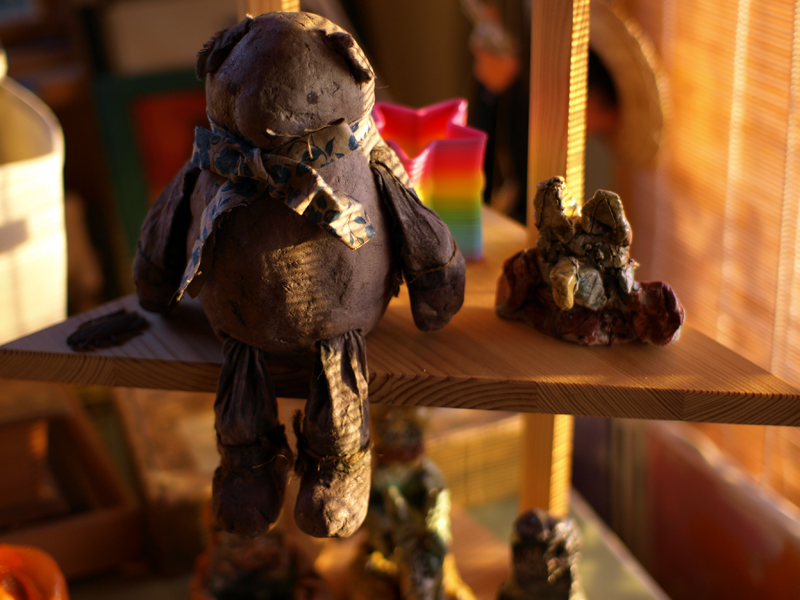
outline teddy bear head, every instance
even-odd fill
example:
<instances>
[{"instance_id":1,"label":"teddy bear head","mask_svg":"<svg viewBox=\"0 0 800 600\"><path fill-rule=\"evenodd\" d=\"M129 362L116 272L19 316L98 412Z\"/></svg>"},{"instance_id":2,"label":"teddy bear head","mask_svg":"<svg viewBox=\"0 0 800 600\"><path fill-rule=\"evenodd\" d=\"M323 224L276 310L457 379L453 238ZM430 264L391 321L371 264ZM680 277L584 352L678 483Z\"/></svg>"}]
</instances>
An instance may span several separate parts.
<instances>
[{"instance_id":1,"label":"teddy bear head","mask_svg":"<svg viewBox=\"0 0 800 600\"><path fill-rule=\"evenodd\" d=\"M269 147L342 119L351 124L369 112L374 102L374 74L367 59L351 35L324 18L310 13L273 12L256 17L248 17L238 24L215 34L198 54L197 76L206 79L207 110L210 117L225 129L257 146Z\"/></svg>"}]
</instances>

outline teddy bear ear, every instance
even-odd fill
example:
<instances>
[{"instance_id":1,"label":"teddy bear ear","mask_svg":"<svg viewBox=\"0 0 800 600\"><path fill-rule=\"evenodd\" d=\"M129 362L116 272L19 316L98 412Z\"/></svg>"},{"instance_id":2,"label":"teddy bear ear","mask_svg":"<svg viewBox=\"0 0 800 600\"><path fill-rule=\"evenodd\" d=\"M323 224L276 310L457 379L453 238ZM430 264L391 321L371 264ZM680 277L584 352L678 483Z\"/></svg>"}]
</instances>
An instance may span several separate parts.
<instances>
[{"instance_id":1,"label":"teddy bear ear","mask_svg":"<svg viewBox=\"0 0 800 600\"><path fill-rule=\"evenodd\" d=\"M216 72L233 49L238 43L249 31L255 19L248 15L245 19L236 25L218 32L206 43L198 54L196 73L198 79L203 79L207 74Z\"/></svg>"},{"instance_id":2,"label":"teddy bear ear","mask_svg":"<svg viewBox=\"0 0 800 600\"><path fill-rule=\"evenodd\" d=\"M334 51L341 55L347 63L356 82L360 84L366 83L372 80L375 76L370 64L360 47L356 43L354 39L349 33L342 31L337 31L325 34L325 40L327 45Z\"/></svg>"}]
</instances>

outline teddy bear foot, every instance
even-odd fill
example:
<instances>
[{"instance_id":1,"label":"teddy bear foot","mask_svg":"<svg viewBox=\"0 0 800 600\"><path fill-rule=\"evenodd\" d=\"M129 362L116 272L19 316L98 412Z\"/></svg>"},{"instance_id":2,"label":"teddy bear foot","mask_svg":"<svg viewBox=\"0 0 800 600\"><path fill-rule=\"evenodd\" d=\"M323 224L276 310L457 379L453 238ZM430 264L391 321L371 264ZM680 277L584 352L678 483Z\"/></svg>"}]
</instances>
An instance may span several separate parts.
<instances>
[{"instance_id":1,"label":"teddy bear foot","mask_svg":"<svg viewBox=\"0 0 800 600\"><path fill-rule=\"evenodd\" d=\"M309 535L320 538L329 537L345 538L355 533L364 521L368 506L371 478L371 453L369 447L362 451L346 457L324 458L312 457L299 451L298 461L303 461L305 466L295 507L295 520L299 528Z\"/></svg>"},{"instance_id":2,"label":"teddy bear foot","mask_svg":"<svg viewBox=\"0 0 800 600\"><path fill-rule=\"evenodd\" d=\"M282 426L277 436L283 437L282 444L255 444L240 446L227 446L219 444L221 462L214 475L212 490L212 512L215 525L229 532L252 537L265 532L277 521L283 507L287 483L293 460L293 454L286 441Z\"/></svg>"}]
</instances>

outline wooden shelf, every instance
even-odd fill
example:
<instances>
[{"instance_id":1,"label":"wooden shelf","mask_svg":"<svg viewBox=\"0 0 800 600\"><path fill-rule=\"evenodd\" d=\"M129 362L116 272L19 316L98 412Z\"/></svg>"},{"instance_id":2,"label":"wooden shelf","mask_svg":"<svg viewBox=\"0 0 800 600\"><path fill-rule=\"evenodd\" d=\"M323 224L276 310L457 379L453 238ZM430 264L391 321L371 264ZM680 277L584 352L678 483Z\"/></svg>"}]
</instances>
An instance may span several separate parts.
<instances>
[{"instance_id":1,"label":"wooden shelf","mask_svg":"<svg viewBox=\"0 0 800 600\"><path fill-rule=\"evenodd\" d=\"M445 329L432 333L419 332L413 324L406 296L393 300L379 326L367 337L371 402L614 417L800 426L800 391L692 328L690 314L680 341L664 349L640 344L585 348L550 338L521 323L498 319L493 310L495 286L503 261L527 244L523 227L487 209L484 213L485 260L469 264L465 305ZM212 333L197 302L185 302L168 318L146 313L151 326L143 334L118 347L83 353L73 352L66 344L67 335L85 320L124 307L142 312L134 296L129 296L0 347L0 378L215 392L221 361L221 346ZM282 364L272 370L280 396L305 397L309 369L298 364Z\"/></svg>"}]
</instances>

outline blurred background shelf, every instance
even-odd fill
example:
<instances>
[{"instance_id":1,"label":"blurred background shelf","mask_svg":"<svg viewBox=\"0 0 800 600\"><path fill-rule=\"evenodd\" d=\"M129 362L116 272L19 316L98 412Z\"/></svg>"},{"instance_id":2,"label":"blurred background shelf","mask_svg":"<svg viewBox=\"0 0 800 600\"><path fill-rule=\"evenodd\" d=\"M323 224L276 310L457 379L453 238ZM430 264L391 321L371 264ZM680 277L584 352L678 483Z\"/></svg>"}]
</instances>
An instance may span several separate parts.
<instances>
[{"instance_id":1,"label":"blurred background shelf","mask_svg":"<svg viewBox=\"0 0 800 600\"><path fill-rule=\"evenodd\" d=\"M212 430L214 394L132 389L119 390L114 393L114 404L126 442L124 450L134 466L134 485L142 494L147 523L148 554L157 566L156 574L130 569L71 585L71 596L79 600L94 600L109 597L134 600L186 598L189 578L186 574L204 545L207 532L203 524L210 496L210 478L218 460ZM496 411L468 411L434 408L427 411L430 426L426 440L426 454L439 465L453 493L453 546L460 572L480 600L495 599L499 584L508 576L510 565L508 540L512 522L517 515L522 425L521 415ZM571 515L578 520L585 540L580 569L590 598L613 598L617 600L662 600L666 597L577 493L572 496ZM312 556L317 556L316 565L335 590L338 598L344 598L347 585L347 567L361 539L358 535L348 540L317 540L301 536L301 543ZM287 422L302 405L300 400L280 399L281 420ZM289 517L282 525L288 533L296 534L290 514L297 487L290 486L285 514Z\"/></svg>"},{"instance_id":2,"label":"blurred background shelf","mask_svg":"<svg viewBox=\"0 0 800 600\"><path fill-rule=\"evenodd\" d=\"M6 463L3 468L0 486L12 486L13 495L3 487L3 500L18 500L0 506L0 544L30 545L45 550L54 557L67 578L78 578L115 567L126 562L140 559L142 550L142 511L139 503L123 480L76 397L62 386L24 385L17 382L4 382L0 414L0 443ZM30 498L19 497L27 490L31 490ZM25 481L13 475L21 470Z\"/></svg>"}]
</instances>

